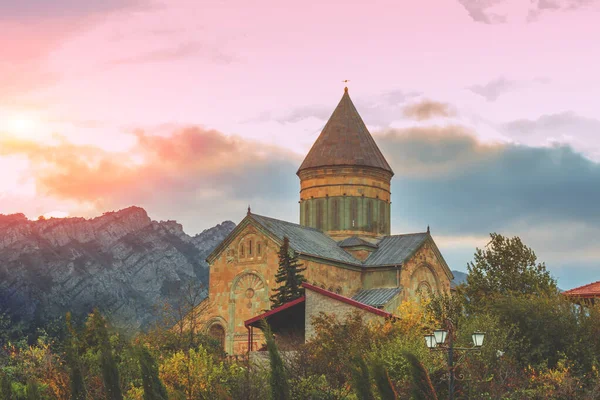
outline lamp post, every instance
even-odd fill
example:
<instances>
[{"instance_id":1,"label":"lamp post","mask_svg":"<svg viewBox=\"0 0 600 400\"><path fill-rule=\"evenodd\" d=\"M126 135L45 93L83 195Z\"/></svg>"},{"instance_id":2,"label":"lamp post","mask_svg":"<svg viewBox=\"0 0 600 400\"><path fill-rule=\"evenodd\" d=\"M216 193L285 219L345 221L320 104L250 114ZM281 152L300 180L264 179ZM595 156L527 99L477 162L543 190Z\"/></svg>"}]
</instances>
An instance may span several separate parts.
<instances>
[{"instance_id":1,"label":"lamp post","mask_svg":"<svg viewBox=\"0 0 600 400\"><path fill-rule=\"evenodd\" d=\"M437 329L431 334L425 335L426 344L429 349L436 351L447 351L447 359L449 375L448 383L449 387L449 400L454 400L455 367L464 357L469 351L480 351L482 345L485 337L485 333L477 331L472 334L473 346L471 347L454 347L454 328L452 323L448 318L446 321L446 329ZM454 357L454 351L461 351L465 353L455 362Z\"/></svg>"}]
</instances>

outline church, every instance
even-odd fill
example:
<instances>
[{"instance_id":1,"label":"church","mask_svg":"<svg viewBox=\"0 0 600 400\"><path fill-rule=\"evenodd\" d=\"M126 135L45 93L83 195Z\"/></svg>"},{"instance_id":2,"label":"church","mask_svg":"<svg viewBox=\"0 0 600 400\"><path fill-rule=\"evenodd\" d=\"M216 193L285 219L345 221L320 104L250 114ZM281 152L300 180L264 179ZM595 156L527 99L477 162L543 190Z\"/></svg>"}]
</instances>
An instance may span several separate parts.
<instances>
[{"instance_id":1,"label":"church","mask_svg":"<svg viewBox=\"0 0 600 400\"><path fill-rule=\"evenodd\" d=\"M278 268L278 252L286 236L306 270L304 274L309 286L356 305L361 305L392 314L405 299L415 296L419 291L449 291L453 275L436 245L428 228L423 232L391 235L391 181L394 173L364 123L345 88L343 96L314 144L297 171L300 180L299 223L284 221L253 213L249 208L246 216L223 242L219 244L207 258L209 265L209 292L205 304L203 328L206 333L221 339L226 353L239 355L249 349L248 336L244 322L270 309L269 298L275 286L275 274Z\"/></svg>"}]
</instances>

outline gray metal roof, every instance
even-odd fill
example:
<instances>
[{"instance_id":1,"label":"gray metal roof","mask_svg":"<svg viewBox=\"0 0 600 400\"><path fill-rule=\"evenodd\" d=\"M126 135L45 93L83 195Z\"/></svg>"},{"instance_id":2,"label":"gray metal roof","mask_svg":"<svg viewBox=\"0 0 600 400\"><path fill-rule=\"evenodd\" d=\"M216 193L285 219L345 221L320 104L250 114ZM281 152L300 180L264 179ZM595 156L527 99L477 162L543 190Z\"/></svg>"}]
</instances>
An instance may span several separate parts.
<instances>
[{"instance_id":1,"label":"gray metal roof","mask_svg":"<svg viewBox=\"0 0 600 400\"><path fill-rule=\"evenodd\" d=\"M253 219L267 230L276 236L282 241L284 237L288 237L291 247L298 252L345 263L360 266L361 262L353 257L344 250L338 246L337 242L317 229L306 227L300 225L255 214L249 214Z\"/></svg>"},{"instance_id":2,"label":"gray metal roof","mask_svg":"<svg viewBox=\"0 0 600 400\"><path fill-rule=\"evenodd\" d=\"M378 249L369 255L369 256L364 262L364 266L376 266L397 265L401 264L409 258L424 242L429 237L429 233L415 233L413 234L409 234L389 236L384 237L378 244Z\"/></svg>"},{"instance_id":3,"label":"gray metal roof","mask_svg":"<svg viewBox=\"0 0 600 400\"><path fill-rule=\"evenodd\" d=\"M380 307L385 305L397 295L401 290L401 288L380 288L374 289L362 290L352 297L352 299L361 303L374 307Z\"/></svg>"},{"instance_id":4,"label":"gray metal roof","mask_svg":"<svg viewBox=\"0 0 600 400\"><path fill-rule=\"evenodd\" d=\"M357 236L353 236L343 240L338 243L338 246L343 247L364 246L366 246L375 248L378 246L377 245L369 242L360 238Z\"/></svg>"}]
</instances>

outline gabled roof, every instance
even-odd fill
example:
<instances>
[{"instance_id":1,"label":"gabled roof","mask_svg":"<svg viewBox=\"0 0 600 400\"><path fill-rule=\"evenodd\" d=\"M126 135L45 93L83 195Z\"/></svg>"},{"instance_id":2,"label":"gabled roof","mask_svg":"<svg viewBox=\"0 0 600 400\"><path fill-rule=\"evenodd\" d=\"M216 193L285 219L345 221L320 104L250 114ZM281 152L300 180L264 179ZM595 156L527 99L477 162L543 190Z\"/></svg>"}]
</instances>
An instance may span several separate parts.
<instances>
[{"instance_id":1,"label":"gabled roof","mask_svg":"<svg viewBox=\"0 0 600 400\"><path fill-rule=\"evenodd\" d=\"M429 233L414 233L401 235L385 236L378 244L378 248L375 252L371 253L364 263L367 266L399 265L406 261L418 250L429 237Z\"/></svg>"},{"instance_id":2,"label":"gabled roof","mask_svg":"<svg viewBox=\"0 0 600 400\"><path fill-rule=\"evenodd\" d=\"M355 300L332 292L318 287L307 283L303 283L302 286L306 289L313 291L320 294L347 304L352 306L369 312L386 318L393 317L391 313L384 311L363 303L359 302Z\"/></svg>"},{"instance_id":3,"label":"gabled roof","mask_svg":"<svg viewBox=\"0 0 600 400\"><path fill-rule=\"evenodd\" d=\"M280 312L288 309L305 302L305 296L302 297L284 304L280 306L270 310L264 313L247 320L244 323L245 327L254 325L258 325L256 323L264 319L268 319L271 316Z\"/></svg>"},{"instance_id":4,"label":"gabled roof","mask_svg":"<svg viewBox=\"0 0 600 400\"><path fill-rule=\"evenodd\" d=\"M356 236L352 236L352 237L347 238L339 242L338 241L338 246L343 248L346 247L365 246L375 248L377 248L377 245L369 242Z\"/></svg>"},{"instance_id":5,"label":"gabled roof","mask_svg":"<svg viewBox=\"0 0 600 400\"><path fill-rule=\"evenodd\" d=\"M322 232L316 229L302 226L298 224L288 222L254 214L250 214L250 217L282 241L284 237L288 237L291 246L296 252L317 257L353 265L360 266L361 262L353 257L337 245L338 243Z\"/></svg>"},{"instance_id":6,"label":"gabled roof","mask_svg":"<svg viewBox=\"0 0 600 400\"><path fill-rule=\"evenodd\" d=\"M349 96L347 88L345 88L344 95L301 165L298 172L307 169L328 166L361 166L378 168L387 171L393 175L393 171L385 159L357 111Z\"/></svg>"},{"instance_id":7,"label":"gabled roof","mask_svg":"<svg viewBox=\"0 0 600 400\"><path fill-rule=\"evenodd\" d=\"M600 280L592 283L571 289L563 292L563 294L570 297L593 298L600 298Z\"/></svg>"},{"instance_id":8,"label":"gabled roof","mask_svg":"<svg viewBox=\"0 0 600 400\"><path fill-rule=\"evenodd\" d=\"M397 295L401 292L401 288L379 288L373 289L362 290L355 294L352 299L364 304L374 307L380 307L385 305Z\"/></svg>"}]
</instances>

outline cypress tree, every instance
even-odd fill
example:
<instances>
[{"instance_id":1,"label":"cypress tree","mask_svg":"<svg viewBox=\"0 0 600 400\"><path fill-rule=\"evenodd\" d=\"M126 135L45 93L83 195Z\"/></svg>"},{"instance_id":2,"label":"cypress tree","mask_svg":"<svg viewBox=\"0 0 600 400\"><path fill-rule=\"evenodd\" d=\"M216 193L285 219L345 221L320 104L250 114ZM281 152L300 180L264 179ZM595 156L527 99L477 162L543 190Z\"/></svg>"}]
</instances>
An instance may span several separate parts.
<instances>
[{"instance_id":1,"label":"cypress tree","mask_svg":"<svg viewBox=\"0 0 600 400\"><path fill-rule=\"evenodd\" d=\"M301 297L305 294L301 284L307 281L302 274L307 268L302 268L302 264L299 264L298 257L294 250L290 250L288 237L284 237L284 241L279 252L279 267L275 276L275 282L280 285L274 289L274 293L270 298L273 309Z\"/></svg>"},{"instance_id":2,"label":"cypress tree","mask_svg":"<svg viewBox=\"0 0 600 400\"><path fill-rule=\"evenodd\" d=\"M66 313L66 323L69 336L68 339L66 351L66 361L69 367L70 375L71 400L85 400L86 396L85 385L83 375L80 367L78 338L76 332L71 323L71 313Z\"/></svg>"},{"instance_id":3,"label":"cypress tree","mask_svg":"<svg viewBox=\"0 0 600 400\"><path fill-rule=\"evenodd\" d=\"M373 373L374 379L380 394L382 400L397 400L398 396L391 382L388 374L381 360L377 360L373 366Z\"/></svg>"},{"instance_id":4,"label":"cypress tree","mask_svg":"<svg viewBox=\"0 0 600 400\"><path fill-rule=\"evenodd\" d=\"M0 378L0 399L7 400L11 400L14 398L12 388L11 382L7 374L2 374Z\"/></svg>"},{"instance_id":5,"label":"cypress tree","mask_svg":"<svg viewBox=\"0 0 600 400\"><path fill-rule=\"evenodd\" d=\"M26 392L27 400L41 400L41 395L38 384L33 380L28 380L26 388Z\"/></svg>"},{"instance_id":6,"label":"cypress tree","mask_svg":"<svg viewBox=\"0 0 600 400\"><path fill-rule=\"evenodd\" d=\"M272 400L287 400L291 399L291 393L286 369L282 358L274 339L269 325L263 319L263 324L262 329L265 336L270 363L271 370L270 377L270 383Z\"/></svg>"},{"instance_id":7,"label":"cypress tree","mask_svg":"<svg viewBox=\"0 0 600 400\"><path fill-rule=\"evenodd\" d=\"M91 328L99 346L100 352L100 360L106 399L107 400L121 400L123 399L120 387L119 375L117 365L113 355L105 320L97 309L92 312L90 316L90 322Z\"/></svg>"},{"instance_id":8,"label":"cypress tree","mask_svg":"<svg viewBox=\"0 0 600 400\"><path fill-rule=\"evenodd\" d=\"M168 397L166 389L160 379L156 362L148 350L142 345L139 350L139 359L141 371L144 394L143 400L168 400Z\"/></svg>"},{"instance_id":9,"label":"cypress tree","mask_svg":"<svg viewBox=\"0 0 600 400\"><path fill-rule=\"evenodd\" d=\"M352 374L352 382L358 399L363 400L375 400L375 398L372 389L369 370L363 358L358 356L355 361L357 365L351 370Z\"/></svg>"},{"instance_id":10,"label":"cypress tree","mask_svg":"<svg viewBox=\"0 0 600 400\"><path fill-rule=\"evenodd\" d=\"M412 386L411 390L413 399L416 400L439 400L438 399L427 371L423 365L414 354L405 351L403 354L409 362L412 379Z\"/></svg>"}]
</instances>

